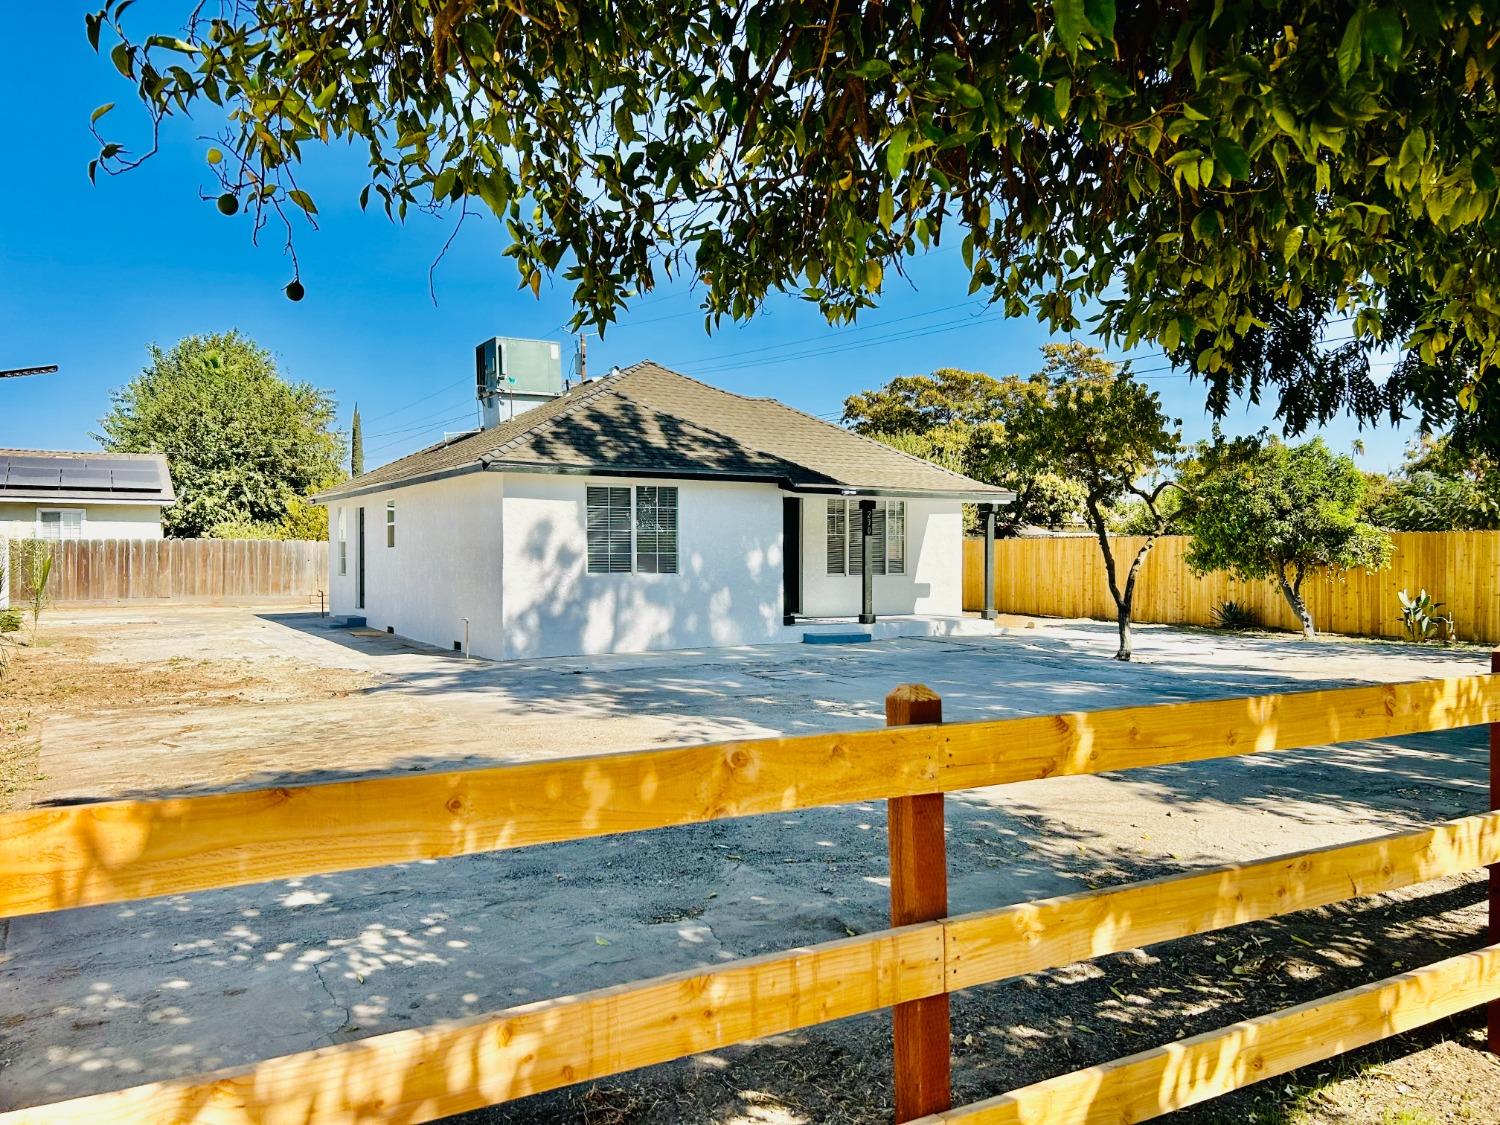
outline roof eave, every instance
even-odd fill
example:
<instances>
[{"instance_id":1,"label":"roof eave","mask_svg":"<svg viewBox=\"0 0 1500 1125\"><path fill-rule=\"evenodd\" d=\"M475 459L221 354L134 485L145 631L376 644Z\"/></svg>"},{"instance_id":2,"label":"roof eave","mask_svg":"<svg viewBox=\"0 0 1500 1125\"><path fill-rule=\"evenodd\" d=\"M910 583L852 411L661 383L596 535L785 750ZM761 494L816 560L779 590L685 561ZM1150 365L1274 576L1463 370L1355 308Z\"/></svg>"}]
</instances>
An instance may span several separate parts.
<instances>
[{"instance_id":1,"label":"roof eave","mask_svg":"<svg viewBox=\"0 0 1500 1125\"><path fill-rule=\"evenodd\" d=\"M476 461L430 472L374 482L358 487L352 487L357 481L341 487L323 491L308 498L311 503L324 506L334 502L379 492L389 491L410 486L468 474L483 470L485 466Z\"/></svg>"},{"instance_id":2,"label":"roof eave","mask_svg":"<svg viewBox=\"0 0 1500 1125\"><path fill-rule=\"evenodd\" d=\"M957 500L976 503L1011 504L1017 497L1013 491L1000 489L893 488L877 486L835 485L801 485L788 487L789 491L806 494L819 495L879 498L925 499Z\"/></svg>"}]
</instances>

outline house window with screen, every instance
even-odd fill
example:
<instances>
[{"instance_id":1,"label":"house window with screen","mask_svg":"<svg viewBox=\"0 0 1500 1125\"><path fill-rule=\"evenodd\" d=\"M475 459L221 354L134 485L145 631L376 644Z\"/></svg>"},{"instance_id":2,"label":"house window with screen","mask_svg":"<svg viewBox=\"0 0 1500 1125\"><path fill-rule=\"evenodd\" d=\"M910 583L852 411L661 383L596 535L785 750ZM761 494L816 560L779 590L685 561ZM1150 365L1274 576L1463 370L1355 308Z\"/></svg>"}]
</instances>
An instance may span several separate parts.
<instances>
[{"instance_id":1,"label":"house window with screen","mask_svg":"<svg viewBox=\"0 0 1500 1125\"><path fill-rule=\"evenodd\" d=\"M862 533L862 516L857 499L840 498L827 500L827 573L831 575L860 575L862 571L863 538ZM906 501L879 500L872 514L872 574L893 575L905 573L906 519Z\"/></svg>"},{"instance_id":2,"label":"house window with screen","mask_svg":"<svg viewBox=\"0 0 1500 1125\"><path fill-rule=\"evenodd\" d=\"M678 490L677 486L588 486L586 492L587 571L592 574L631 573L677 574L678 570Z\"/></svg>"},{"instance_id":3,"label":"house window with screen","mask_svg":"<svg viewBox=\"0 0 1500 1125\"><path fill-rule=\"evenodd\" d=\"M337 517L337 549L338 573L341 577L347 574L347 542L346 509L340 506Z\"/></svg>"},{"instance_id":4,"label":"house window with screen","mask_svg":"<svg viewBox=\"0 0 1500 1125\"><path fill-rule=\"evenodd\" d=\"M84 509L37 509L37 535L40 539L53 541L66 540L77 540L83 538Z\"/></svg>"},{"instance_id":5,"label":"house window with screen","mask_svg":"<svg viewBox=\"0 0 1500 1125\"><path fill-rule=\"evenodd\" d=\"M388 501L386 507L386 540L388 548L393 548L396 544L396 507L394 501Z\"/></svg>"}]
</instances>

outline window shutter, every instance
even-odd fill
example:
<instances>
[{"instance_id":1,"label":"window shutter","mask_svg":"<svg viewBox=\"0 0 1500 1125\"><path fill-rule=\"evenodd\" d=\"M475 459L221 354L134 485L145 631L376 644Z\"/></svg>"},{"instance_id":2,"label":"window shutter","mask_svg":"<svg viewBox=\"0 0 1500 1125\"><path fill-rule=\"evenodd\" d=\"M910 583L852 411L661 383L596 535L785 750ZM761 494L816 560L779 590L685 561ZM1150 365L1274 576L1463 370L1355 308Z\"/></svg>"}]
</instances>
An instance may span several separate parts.
<instances>
[{"instance_id":1,"label":"window shutter","mask_svg":"<svg viewBox=\"0 0 1500 1125\"><path fill-rule=\"evenodd\" d=\"M846 505L844 499L828 499L827 504L827 573L831 575L841 575L846 573L845 565L847 530Z\"/></svg>"},{"instance_id":2,"label":"window shutter","mask_svg":"<svg viewBox=\"0 0 1500 1125\"><path fill-rule=\"evenodd\" d=\"M587 572L592 573L628 573L631 569L632 535L631 530L631 489L627 487L591 487L586 488Z\"/></svg>"},{"instance_id":3,"label":"window shutter","mask_svg":"<svg viewBox=\"0 0 1500 1125\"><path fill-rule=\"evenodd\" d=\"M890 503L886 518L886 552L887 574L904 574L906 535L906 501L895 501Z\"/></svg>"},{"instance_id":4,"label":"window shutter","mask_svg":"<svg viewBox=\"0 0 1500 1125\"><path fill-rule=\"evenodd\" d=\"M887 533L887 505L883 502L879 502L872 513L872 535L871 539L872 561L872 574L886 575L887 551L886 539Z\"/></svg>"}]
</instances>

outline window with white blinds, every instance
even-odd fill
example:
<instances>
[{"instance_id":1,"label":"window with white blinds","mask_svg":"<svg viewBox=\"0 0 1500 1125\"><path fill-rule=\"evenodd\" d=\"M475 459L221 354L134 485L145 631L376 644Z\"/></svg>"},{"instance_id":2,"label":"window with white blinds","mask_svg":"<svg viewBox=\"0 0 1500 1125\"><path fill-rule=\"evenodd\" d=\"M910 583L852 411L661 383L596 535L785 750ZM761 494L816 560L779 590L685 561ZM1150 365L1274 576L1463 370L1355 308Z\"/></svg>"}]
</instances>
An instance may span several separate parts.
<instances>
[{"instance_id":1,"label":"window with white blinds","mask_svg":"<svg viewBox=\"0 0 1500 1125\"><path fill-rule=\"evenodd\" d=\"M77 540L82 538L84 518L84 509L37 509L37 534L40 539L53 541L66 540Z\"/></svg>"},{"instance_id":2,"label":"window with white blinds","mask_svg":"<svg viewBox=\"0 0 1500 1125\"><path fill-rule=\"evenodd\" d=\"M591 487L587 487L587 569L589 573L627 573L631 571L632 540L631 527L631 489L627 487Z\"/></svg>"},{"instance_id":3,"label":"window with white blinds","mask_svg":"<svg viewBox=\"0 0 1500 1125\"><path fill-rule=\"evenodd\" d=\"M679 491L676 486L603 487L589 486L586 491L587 549L587 572L598 574L639 572L644 573L676 574L678 570Z\"/></svg>"},{"instance_id":4,"label":"window with white blinds","mask_svg":"<svg viewBox=\"0 0 1500 1125\"><path fill-rule=\"evenodd\" d=\"M862 573L863 551L862 516L857 499L830 499L827 503L827 573L857 575ZM871 560L873 574L901 574L905 573L906 519L905 501L877 501L872 515Z\"/></svg>"},{"instance_id":5,"label":"window with white blinds","mask_svg":"<svg viewBox=\"0 0 1500 1125\"><path fill-rule=\"evenodd\" d=\"M337 513L337 548L338 574L342 576L347 575L347 539L346 508L340 507Z\"/></svg>"},{"instance_id":6,"label":"window with white blinds","mask_svg":"<svg viewBox=\"0 0 1500 1125\"><path fill-rule=\"evenodd\" d=\"M637 572L675 574L678 568L678 488L674 486L637 486L636 491L636 541L635 554Z\"/></svg>"}]
</instances>

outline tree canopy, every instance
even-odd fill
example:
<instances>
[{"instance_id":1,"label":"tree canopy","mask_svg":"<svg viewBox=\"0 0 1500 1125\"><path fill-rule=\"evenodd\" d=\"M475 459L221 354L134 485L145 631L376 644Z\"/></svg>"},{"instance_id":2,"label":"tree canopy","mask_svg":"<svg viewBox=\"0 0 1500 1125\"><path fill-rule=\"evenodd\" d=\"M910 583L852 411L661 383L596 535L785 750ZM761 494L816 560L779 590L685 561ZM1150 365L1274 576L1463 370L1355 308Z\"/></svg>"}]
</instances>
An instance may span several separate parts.
<instances>
[{"instance_id":1,"label":"tree canopy","mask_svg":"<svg viewBox=\"0 0 1500 1125\"><path fill-rule=\"evenodd\" d=\"M1044 345L1044 368L1029 381L1036 392L1023 398L1014 418L1009 453L1021 474L1045 472L1075 483L1083 493L1083 508L1103 554L1107 584L1117 607L1120 661L1132 658L1130 619L1137 575L1156 538L1171 529L1175 510L1161 504L1163 493L1174 485L1166 475L1181 447L1180 422L1164 414L1159 395L1104 358L1097 349L1072 343ZM1147 526L1140 529L1147 537L1136 551L1122 580L1117 573L1109 523L1111 510L1128 499L1139 502Z\"/></svg>"},{"instance_id":2,"label":"tree canopy","mask_svg":"<svg viewBox=\"0 0 1500 1125\"><path fill-rule=\"evenodd\" d=\"M486 209L500 218L520 283L538 291L545 274L562 273L583 321L604 327L632 296L682 274L701 282L707 319L750 317L771 292L798 292L837 323L873 304L902 262L938 243L958 243L975 292L1063 333L1091 316L1108 344L1156 346L1207 381L1209 404L1222 413L1231 394L1275 395L1290 432L1349 409L1365 420L1413 408L1434 428L1458 420L1465 440L1500 446L1500 246L1496 171L1499 0L1443 0L1407 5L1367 0L1232 0L1188 6L1165 0L883 4L817 0L616 0L608 5L571 0L435 0L334 6L267 0L185 9L185 27L140 33L128 0L111 0L87 19L89 38L135 86L155 129L167 115L217 116L222 126L206 153L226 214L248 209L257 228L269 217L317 213L298 175L310 147L341 140L368 151L370 177L360 200L402 218L413 208ZM92 171L127 169L143 157L104 135ZM1388 381L1370 379L1370 354L1394 347L1402 356Z\"/></svg>"},{"instance_id":3,"label":"tree canopy","mask_svg":"<svg viewBox=\"0 0 1500 1125\"><path fill-rule=\"evenodd\" d=\"M113 393L111 410L100 422L99 440L112 451L164 453L168 459L178 500L163 512L164 531L174 537L210 536L301 537L326 527L326 510L305 505L306 496L343 478L344 438L332 428L335 407L329 396L308 384L283 381L269 352L237 332L186 337L168 351L152 345L151 361L137 378Z\"/></svg>"},{"instance_id":4,"label":"tree canopy","mask_svg":"<svg viewBox=\"0 0 1500 1125\"><path fill-rule=\"evenodd\" d=\"M1189 483L1192 494L1191 540L1185 560L1196 572L1224 571L1242 580L1274 579L1309 638L1316 628L1302 593L1304 579L1314 570L1380 569L1389 562L1392 546L1390 537L1360 518L1368 484L1350 457L1333 454L1320 437L1294 448L1274 439L1253 445L1240 441L1227 456L1215 456L1212 450L1204 452Z\"/></svg>"},{"instance_id":5,"label":"tree canopy","mask_svg":"<svg viewBox=\"0 0 1500 1125\"><path fill-rule=\"evenodd\" d=\"M881 388L850 396L844 401L843 423L860 433L973 478L1016 491L1017 500L1000 514L996 535L1014 535L1025 525L1055 527L1082 510L1083 492L1075 483L1035 465L1021 465L1011 453L1009 440L1024 399L1043 393L1040 384L1013 375L1000 379L978 372L943 367L930 375L898 376Z\"/></svg>"}]
</instances>

